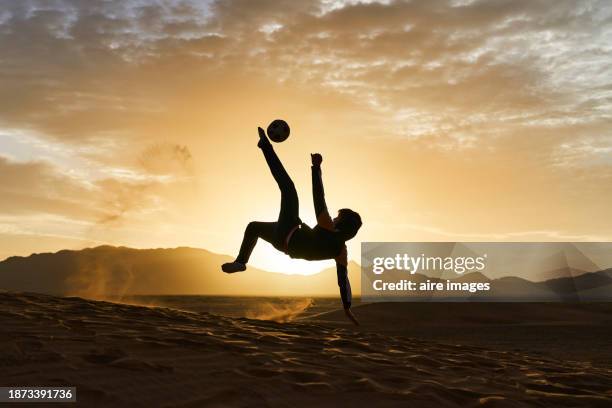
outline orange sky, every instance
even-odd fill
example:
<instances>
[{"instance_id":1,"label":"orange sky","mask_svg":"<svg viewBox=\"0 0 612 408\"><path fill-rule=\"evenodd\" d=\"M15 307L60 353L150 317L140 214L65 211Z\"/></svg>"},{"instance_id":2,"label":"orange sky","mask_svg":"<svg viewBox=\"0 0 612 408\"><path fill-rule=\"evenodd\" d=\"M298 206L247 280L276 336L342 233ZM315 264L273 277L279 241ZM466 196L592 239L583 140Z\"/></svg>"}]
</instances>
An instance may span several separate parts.
<instances>
[{"instance_id":1,"label":"orange sky","mask_svg":"<svg viewBox=\"0 0 612 408\"><path fill-rule=\"evenodd\" d=\"M0 22L0 257L105 244L139 247L195 246L234 255L248 220L275 220L280 196L257 147L257 126L282 117L292 126L292 135L276 149L299 188L303 221L313 224L309 153L322 152L327 201L331 210L349 206L362 214L364 226L349 248L351 258L359 260L359 241L564 240L611 240L609 209L612 196L612 80L609 68L612 58L612 8L605 2L545 1L436 1L403 3L366 1L280 2L257 1L189 2L112 2L68 0L60 3L4 1ZM293 261L263 244L254 251L253 264L265 269L309 274L330 264Z\"/></svg>"}]
</instances>

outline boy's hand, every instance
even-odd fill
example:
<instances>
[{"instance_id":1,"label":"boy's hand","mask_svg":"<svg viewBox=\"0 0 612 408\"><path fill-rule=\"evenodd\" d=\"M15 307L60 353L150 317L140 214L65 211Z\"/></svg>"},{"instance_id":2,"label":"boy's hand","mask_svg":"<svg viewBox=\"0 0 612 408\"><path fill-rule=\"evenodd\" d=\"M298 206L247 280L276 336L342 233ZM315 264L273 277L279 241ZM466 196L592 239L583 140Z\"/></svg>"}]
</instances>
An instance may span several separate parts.
<instances>
[{"instance_id":1,"label":"boy's hand","mask_svg":"<svg viewBox=\"0 0 612 408\"><path fill-rule=\"evenodd\" d=\"M359 326L359 322L358 321L351 311L350 308L345 308L344 311L347 317L357 326Z\"/></svg>"},{"instance_id":2,"label":"boy's hand","mask_svg":"<svg viewBox=\"0 0 612 408\"><path fill-rule=\"evenodd\" d=\"M315 154L311 154L311 161L313 166L320 166L322 162L323 158L322 157L319 153L313 153Z\"/></svg>"}]
</instances>

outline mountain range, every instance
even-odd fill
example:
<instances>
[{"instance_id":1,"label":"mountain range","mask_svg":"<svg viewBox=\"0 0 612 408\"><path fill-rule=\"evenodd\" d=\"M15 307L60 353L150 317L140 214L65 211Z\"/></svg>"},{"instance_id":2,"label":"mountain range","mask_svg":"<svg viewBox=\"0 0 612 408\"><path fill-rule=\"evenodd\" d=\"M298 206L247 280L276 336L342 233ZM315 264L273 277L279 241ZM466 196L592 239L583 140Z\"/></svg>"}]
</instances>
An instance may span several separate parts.
<instances>
[{"instance_id":1,"label":"mountain range","mask_svg":"<svg viewBox=\"0 0 612 408\"><path fill-rule=\"evenodd\" d=\"M292 275L270 272L250 267L244 272L229 275L220 271L220 264L232 260L229 256L218 254L202 249L183 247L168 249L137 249L124 247L101 246L80 250L64 250L54 253L33 254L26 257L10 257L0 263L0 288L7 290L101 298L127 295L158 294L248 295L257 296L338 296L338 291L335 268L331 267L313 275ZM491 279L479 272L470 273L449 279L456 282L489 282L491 290L460 294L462 298L476 300L540 300L545 301L612 300L612 268L589 273L568 266L546 271L543 275L552 278L536 282L514 276ZM349 274L354 295L361 293L361 279L360 266L354 262L349 262ZM457 298L457 292L437 291L420 293L419 297L434 297ZM409 276L416 283L428 280L435 282L445 282L447 278L433 277L417 274Z\"/></svg>"}]
</instances>

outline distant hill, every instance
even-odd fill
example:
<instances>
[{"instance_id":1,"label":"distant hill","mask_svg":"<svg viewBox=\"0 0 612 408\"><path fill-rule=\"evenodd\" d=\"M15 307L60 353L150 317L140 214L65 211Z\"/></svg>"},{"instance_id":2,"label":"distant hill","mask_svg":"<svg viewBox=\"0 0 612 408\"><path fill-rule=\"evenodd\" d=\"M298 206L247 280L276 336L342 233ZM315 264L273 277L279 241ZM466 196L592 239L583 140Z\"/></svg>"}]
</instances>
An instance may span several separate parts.
<instances>
[{"instance_id":1,"label":"distant hill","mask_svg":"<svg viewBox=\"0 0 612 408\"><path fill-rule=\"evenodd\" d=\"M608 291L602 291L602 288L608 288L612 287L612 268L597 272L589 272L578 276L563 278L552 279L539 283L540 286L546 287L561 296L563 300L572 301L591 299L601 299L605 298L612 299L612 292Z\"/></svg>"},{"instance_id":2,"label":"distant hill","mask_svg":"<svg viewBox=\"0 0 612 408\"><path fill-rule=\"evenodd\" d=\"M503 277L492 282L491 291L485 295L488 297L511 299L515 300L532 299L554 299L559 297L551 290L538 284L522 278L514 277Z\"/></svg>"},{"instance_id":3,"label":"distant hill","mask_svg":"<svg viewBox=\"0 0 612 408\"><path fill-rule=\"evenodd\" d=\"M93 298L103 298L111 296L146 294L185 294L240 295L303 296L323 295L338 296L335 268L311 276L291 275L269 272L249 267L245 272L229 275L220 271L220 264L233 260L228 256L213 253L203 249L183 247L168 249L137 249L122 247L100 246L76 251L64 250L54 253L33 254L27 257L12 257L0 262L0 289L64 295L75 295ZM351 261L349 272L355 289L359 288L359 266Z\"/></svg>"}]
</instances>

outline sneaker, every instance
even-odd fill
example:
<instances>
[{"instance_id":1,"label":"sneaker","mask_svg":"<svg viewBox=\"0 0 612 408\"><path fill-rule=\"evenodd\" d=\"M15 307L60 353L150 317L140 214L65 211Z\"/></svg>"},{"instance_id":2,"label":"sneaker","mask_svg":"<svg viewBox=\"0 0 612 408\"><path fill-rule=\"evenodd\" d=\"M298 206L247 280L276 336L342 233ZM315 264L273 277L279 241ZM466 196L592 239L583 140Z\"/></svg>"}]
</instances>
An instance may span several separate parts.
<instances>
[{"instance_id":1,"label":"sneaker","mask_svg":"<svg viewBox=\"0 0 612 408\"><path fill-rule=\"evenodd\" d=\"M232 262L230 263L224 263L222 266L222 270L227 273L233 273L242 271L246 270L246 265L242 263L238 262Z\"/></svg>"}]
</instances>

